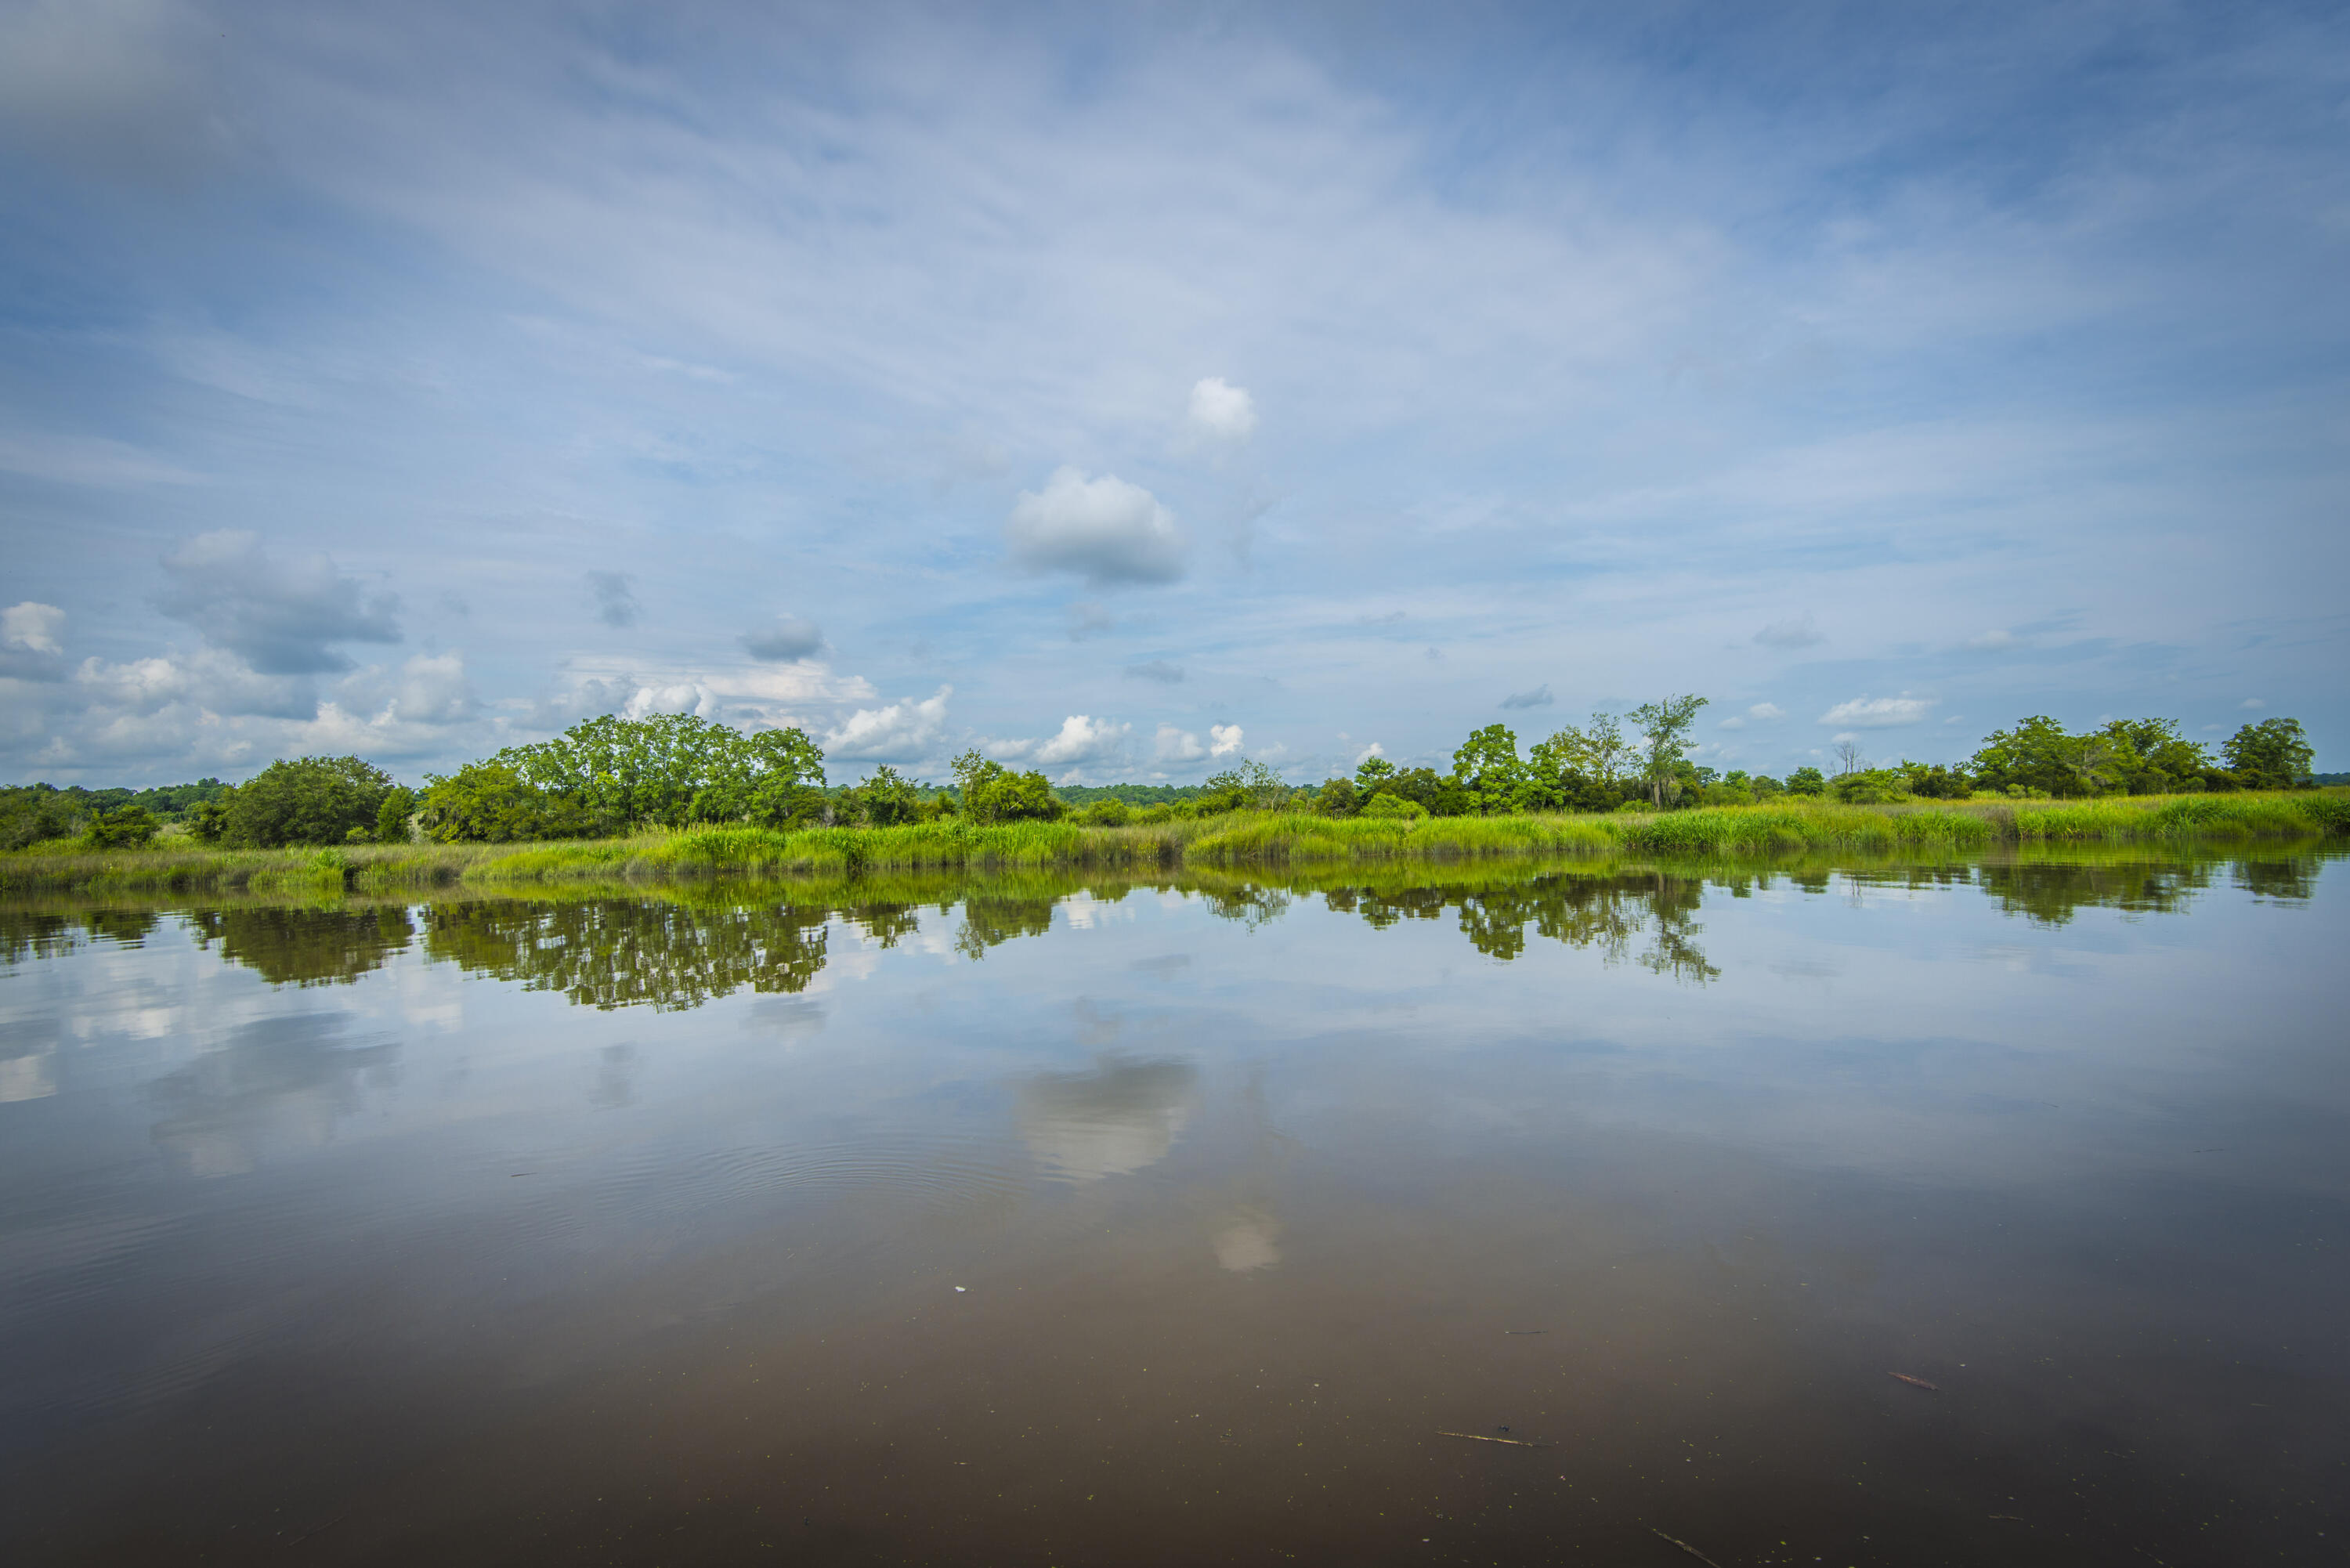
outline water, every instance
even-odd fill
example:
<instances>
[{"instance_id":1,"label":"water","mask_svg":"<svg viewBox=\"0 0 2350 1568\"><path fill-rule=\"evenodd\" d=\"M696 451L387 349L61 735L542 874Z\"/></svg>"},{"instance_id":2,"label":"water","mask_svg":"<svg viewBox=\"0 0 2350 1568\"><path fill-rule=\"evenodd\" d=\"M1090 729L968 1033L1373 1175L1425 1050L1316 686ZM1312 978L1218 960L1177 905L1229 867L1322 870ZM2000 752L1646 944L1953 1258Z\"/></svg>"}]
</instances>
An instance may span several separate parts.
<instances>
[{"instance_id":1,"label":"water","mask_svg":"<svg viewBox=\"0 0 2350 1568\"><path fill-rule=\"evenodd\" d=\"M683 891L319 908L12 906L0 927L0 1551L10 1563L1681 1563L1673 1537L1721 1564L2339 1563L2350 1534L2344 940L2350 879L2338 859L2276 857L1601 877L1576 868L1128 886L1086 878Z\"/></svg>"}]
</instances>

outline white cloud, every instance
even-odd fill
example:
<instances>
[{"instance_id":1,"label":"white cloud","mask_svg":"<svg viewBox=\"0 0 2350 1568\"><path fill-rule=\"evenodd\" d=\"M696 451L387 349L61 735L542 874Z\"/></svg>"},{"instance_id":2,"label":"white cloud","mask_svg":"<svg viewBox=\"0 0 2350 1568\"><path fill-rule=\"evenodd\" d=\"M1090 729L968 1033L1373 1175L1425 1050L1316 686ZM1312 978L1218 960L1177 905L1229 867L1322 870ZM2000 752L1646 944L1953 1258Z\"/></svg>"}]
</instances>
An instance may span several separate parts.
<instances>
[{"instance_id":1,"label":"white cloud","mask_svg":"<svg viewBox=\"0 0 2350 1568\"><path fill-rule=\"evenodd\" d=\"M1732 716L1721 722L1719 728L1732 731L1742 730L1746 724L1746 720L1740 716Z\"/></svg>"},{"instance_id":2,"label":"white cloud","mask_svg":"<svg viewBox=\"0 0 2350 1568\"><path fill-rule=\"evenodd\" d=\"M1181 763L1194 762L1207 755L1207 750L1196 733L1181 731L1171 725L1161 723L1155 737L1154 758L1161 763Z\"/></svg>"},{"instance_id":3,"label":"white cloud","mask_svg":"<svg viewBox=\"0 0 2350 1568\"><path fill-rule=\"evenodd\" d=\"M2264 700L2257 698L2247 698L2240 705L2241 709L2250 711L2264 709L2267 705Z\"/></svg>"},{"instance_id":4,"label":"white cloud","mask_svg":"<svg viewBox=\"0 0 2350 1568\"><path fill-rule=\"evenodd\" d=\"M0 678L48 682L62 680L64 672L61 639L67 615L60 607L28 600L0 610Z\"/></svg>"},{"instance_id":5,"label":"white cloud","mask_svg":"<svg viewBox=\"0 0 2350 1568\"><path fill-rule=\"evenodd\" d=\"M1365 762L1372 758L1385 756L1384 749L1380 742L1374 741L1355 756L1354 766L1358 767Z\"/></svg>"},{"instance_id":6,"label":"white cloud","mask_svg":"<svg viewBox=\"0 0 2350 1568\"><path fill-rule=\"evenodd\" d=\"M1751 705L1746 713L1752 720L1767 722L1779 720L1786 715L1783 710L1768 701Z\"/></svg>"},{"instance_id":7,"label":"white cloud","mask_svg":"<svg viewBox=\"0 0 2350 1568\"><path fill-rule=\"evenodd\" d=\"M1797 649L1814 646L1825 640L1815 625L1813 614L1807 612L1799 618L1766 625L1753 634L1752 640L1759 645L1787 649Z\"/></svg>"},{"instance_id":8,"label":"white cloud","mask_svg":"<svg viewBox=\"0 0 2350 1568\"><path fill-rule=\"evenodd\" d=\"M1059 732L1039 743L1034 753L1036 762L1049 766L1104 761L1120 753L1131 725L1103 721L1097 722L1087 715L1067 716Z\"/></svg>"},{"instance_id":9,"label":"white cloud","mask_svg":"<svg viewBox=\"0 0 2350 1568\"><path fill-rule=\"evenodd\" d=\"M1096 584L1170 582L1182 576L1185 543L1171 514L1146 490L1108 474L1092 480L1074 466L1056 469L1041 492L1021 492L1005 529L1014 557L1034 571L1071 571Z\"/></svg>"},{"instance_id":10,"label":"white cloud","mask_svg":"<svg viewBox=\"0 0 2350 1568\"><path fill-rule=\"evenodd\" d=\"M1244 441L1253 433L1257 418L1252 396L1245 389L1232 387L1221 378L1205 378L1195 384L1191 393L1187 423L1195 433L1224 441Z\"/></svg>"},{"instance_id":11,"label":"white cloud","mask_svg":"<svg viewBox=\"0 0 2350 1568\"><path fill-rule=\"evenodd\" d=\"M931 698L917 702L900 701L878 709L860 709L826 735L823 744L828 758L892 762L920 761L935 748L942 733L952 686L941 686Z\"/></svg>"},{"instance_id":12,"label":"white cloud","mask_svg":"<svg viewBox=\"0 0 2350 1568\"><path fill-rule=\"evenodd\" d=\"M1211 754L1215 757L1222 757L1239 753L1243 743L1244 737L1243 728L1238 725L1211 724L1210 730L1211 742Z\"/></svg>"},{"instance_id":13,"label":"white cloud","mask_svg":"<svg viewBox=\"0 0 2350 1568\"><path fill-rule=\"evenodd\" d=\"M61 637L67 616L61 607L27 600L0 610L0 645L53 656L61 653Z\"/></svg>"},{"instance_id":14,"label":"white cloud","mask_svg":"<svg viewBox=\"0 0 2350 1568\"><path fill-rule=\"evenodd\" d=\"M1819 717L1818 723L1847 725L1856 728L1887 728L1911 724L1922 721L1938 703L1937 700L1913 698L1906 694L1897 698L1873 699L1865 696L1837 704Z\"/></svg>"},{"instance_id":15,"label":"white cloud","mask_svg":"<svg viewBox=\"0 0 2350 1568\"><path fill-rule=\"evenodd\" d=\"M417 724L445 725L463 722L474 716L478 704L461 654L452 652L436 656L417 656L407 660L400 670L397 689L382 711L385 719Z\"/></svg>"},{"instance_id":16,"label":"white cloud","mask_svg":"<svg viewBox=\"0 0 2350 1568\"><path fill-rule=\"evenodd\" d=\"M318 698L313 682L307 677L260 674L240 658L219 649L202 649L190 655L171 654L115 664L94 658L85 659L73 677L91 706L149 715L182 703L209 714L309 720L317 712Z\"/></svg>"}]
</instances>

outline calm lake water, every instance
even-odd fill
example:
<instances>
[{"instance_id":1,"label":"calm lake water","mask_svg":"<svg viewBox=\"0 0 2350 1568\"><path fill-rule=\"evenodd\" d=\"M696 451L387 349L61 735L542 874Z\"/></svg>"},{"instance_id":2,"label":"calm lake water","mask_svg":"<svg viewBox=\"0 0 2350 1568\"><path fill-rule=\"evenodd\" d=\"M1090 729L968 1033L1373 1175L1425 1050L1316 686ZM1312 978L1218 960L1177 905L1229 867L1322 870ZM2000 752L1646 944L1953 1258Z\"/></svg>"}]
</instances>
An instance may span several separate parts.
<instances>
[{"instance_id":1,"label":"calm lake water","mask_svg":"<svg viewBox=\"0 0 2350 1568\"><path fill-rule=\"evenodd\" d=\"M2349 868L2279 850L2267 858L1620 876L1573 867L1155 886L1081 878L685 890L322 908L11 906L0 919L0 1559L29 1563L1692 1563L1667 1535L1721 1564L2340 1563L2350 1544Z\"/></svg>"}]
</instances>

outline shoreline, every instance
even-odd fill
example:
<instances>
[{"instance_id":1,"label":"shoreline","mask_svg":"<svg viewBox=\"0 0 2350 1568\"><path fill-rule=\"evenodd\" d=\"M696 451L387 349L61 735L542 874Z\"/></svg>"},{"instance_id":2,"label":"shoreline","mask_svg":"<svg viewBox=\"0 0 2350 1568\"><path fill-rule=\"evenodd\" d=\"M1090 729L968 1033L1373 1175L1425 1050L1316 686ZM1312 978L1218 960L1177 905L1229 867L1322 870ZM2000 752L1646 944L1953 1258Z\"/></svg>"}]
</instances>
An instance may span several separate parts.
<instances>
[{"instance_id":1,"label":"shoreline","mask_svg":"<svg viewBox=\"0 0 2350 1568\"><path fill-rule=\"evenodd\" d=\"M1677 813L1395 819L1326 818L1301 813L1250 812L1125 828L1028 822L975 826L955 821L887 828L811 828L788 832L734 826L706 827L599 840L484 844L359 845L260 850L170 847L130 851L22 851L0 855L0 892L240 892L298 897L457 888L489 889L515 885L806 876L857 877L894 871L1075 869L1143 873L1534 858L1777 859L1825 851L1973 853L2012 846L2321 841L2350 836L2350 791L2125 797L2068 803L1998 801L1703 807Z\"/></svg>"}]
</instances>

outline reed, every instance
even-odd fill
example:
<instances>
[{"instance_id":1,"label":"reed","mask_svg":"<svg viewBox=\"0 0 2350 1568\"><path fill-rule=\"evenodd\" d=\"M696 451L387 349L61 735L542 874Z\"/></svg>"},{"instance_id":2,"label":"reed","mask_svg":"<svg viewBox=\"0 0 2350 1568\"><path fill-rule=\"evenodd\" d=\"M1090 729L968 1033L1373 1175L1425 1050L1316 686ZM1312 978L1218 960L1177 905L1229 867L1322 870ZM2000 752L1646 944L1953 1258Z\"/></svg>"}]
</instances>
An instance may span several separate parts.
<instances>
[{"instance_id":1,"label":"reed","mask_svg":"<svg viewBox=\"0 0 2350 1568\"><path fill-rule=\"evenodd\" d=\"M0 855L0 891L71 888L95 893L235 891L307 897L336 889L387 894L430 888L729 877L863 876L928 869L1104 868L1146 875L1179 867L1310 866L1526 857L1754 857L1842 851L1962 854L2016 845L2081 845L2309 838L2350 833L2350 792L2325 791L2026 804L2002 800L1871 806L1783 803L1658 814L1339 820L1295 812L1249 812L1124 828L1032 821L983 826L949 821L882 828L815 828L788 832L743 826L708 827L612 839L494 845L356 845L326 849L224 850L192 846L97 853L56 846Z\"/></svg>"}]
</instances>

